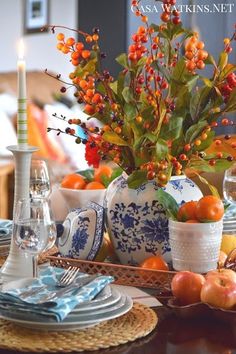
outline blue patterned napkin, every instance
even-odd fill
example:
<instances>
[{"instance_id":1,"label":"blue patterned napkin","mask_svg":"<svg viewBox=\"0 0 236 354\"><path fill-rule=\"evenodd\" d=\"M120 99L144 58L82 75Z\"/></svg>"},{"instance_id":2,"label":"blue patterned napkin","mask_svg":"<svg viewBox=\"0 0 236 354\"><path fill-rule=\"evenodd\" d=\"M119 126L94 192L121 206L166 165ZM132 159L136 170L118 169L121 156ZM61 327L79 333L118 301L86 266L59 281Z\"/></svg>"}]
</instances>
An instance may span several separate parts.
<instances>
[{"instance_id":1,"label":"blue patterned napkin","mask_svg":"<svg viewBox=\"0 0 236 354\"><path fill-rule=\"evenodd\" d=\"M93 299L106 285L112 282L114 278L110 276L101 276L92 281L88 284L79 289L75 289L71 292L60 296L60 298L40 304L36 304L37 300L48 294L52 291L59 290L55 285L58 279L65 270L58 268L49 267L41 273L39 278L32 281L32 284L20 289L14 289L4 292L0 292L0 313L11 313L23 318L25 313L27 318L32 320L36 319L46 320L44 319L60 322L79 304ZM39 288L39 291L23 300L21 299L20 295L27 290ZM41 286L47 285L46 289ZM78 276L82 275L83 273L79 273Z\"/></svg>"},{"instance_id":2,"label":"blue patterned napkin","mask_svg":"<svg viewBox=\"0 0 236 354\"><path fill-rule=\"evenodd\" d=\"M7 237L10 237L12 232L12 221L10 220L0 219L0 239Z\"/></svg>"}]
</instances>

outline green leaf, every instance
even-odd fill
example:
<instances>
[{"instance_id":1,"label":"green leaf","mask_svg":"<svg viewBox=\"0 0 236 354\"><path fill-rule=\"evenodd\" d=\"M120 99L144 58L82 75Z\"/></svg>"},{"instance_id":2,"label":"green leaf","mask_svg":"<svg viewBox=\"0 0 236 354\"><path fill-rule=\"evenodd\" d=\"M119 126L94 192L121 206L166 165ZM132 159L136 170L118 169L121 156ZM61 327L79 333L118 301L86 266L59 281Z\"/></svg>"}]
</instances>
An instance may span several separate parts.
<instances>
[{"instance_id":1,"label":"green leaf","mask_svg":"<svg viewBox=\"0 0 236 354\"><path fill-rule=\"evenodd\" d=\"M115 81L109 84L109 85L112 90L116 95L118 90L118 85L117 81Z\"/></svg>"},{"instance_id":2,"label":"green leaf","mask_svg":"<svg viewBox=\"0 0 236 354\"><path fill-rule=\"evenodd\" d=\"M161 160L165 158L167 156L168 152L168 148L167 143L166 141L162 139L158 139L157 143L156 144L156 156L157 160Z\"/></svg>"},{"instance_id":3,"label":"green leaf","mask_svg":"<svg viewBox=\"0 0 236 354\"><path fill-rule=\"evenodd\" d=\"M144 66L145 65L147 60L145 56L143 57L141 57L138 61L136 65L136 66L140 67L138 66Z\"/></svg>"},{"instance_id":4,"label":"green leaf","mask_svg":"<svg viewBox=\"0 0 236 354\"><path fill-rule=\"evenodd\" d=\"M236 111L236 88L234 88L230 95L229 99L224 109L225 112L232 112Z\"/></svg>"},{"instance_id":5,"label":"green leaf","mask_svg":"<svg viewBox=\"0 0 236 354\"><path fill-rule=\"evenodd\" d=\"M90 182L94 180L94 169L85 169L87 170L83 170L79 171L81 170L76 171L76 173L84 177L86 181L86 182Z\"/></svg>"},{"instance_id":6,"label":"green leaf","mask_svg":"<svg viewBox=\"0 0 236 354\"><path fill-rule=\"evenodd\" d=\"M149 120L150 118L151 116L152 118L153 107L150 107L150 106L146 108L140 112L141 115L144 120Z\"/></svg>"},{"instance_id":7,"label":"green leaf","mask_svg":"<svg viewBox=\"0 0 236 354\"><path fill-rule=\"evenodd\" d=\"M213 172L215 171L213 167L209 165L210 164L206 161L200 158L196 158L192 158L191 159L187 167L194 171L197 172Z\"/></svg>"},{"instance_id":8,"label":"green leaf","mask_svg":"<svg viewBox=\"0 0 236 354\"><path fill-rule=\"evenodd\" d=\"M224 68L225 68L228 62L228 54L225 52L221 52L220 55L218 63L218 66L221 72Z\"/></svg>"},{"instance_id":9,"label":"green leaf","mask_svg":"<svg viewBox=\"0 0 236 354\"><path fill-rule=\"evenodd\" d=\"M115 132L109 131L107 132L105 132L102 136L103 140L104 140L113 144L115 144L119 146L128 146L130 145L117 134Z\"/></svg>"},{"instance_id":10,"label":"green leaf","mask_svg":"<svg viewBox=\"0 0 236 354\"><path fill-rule=\"evenodd\" d=\"M207 139L202 141L199 147L196 146L196 150L199 151L203 151L207 149L212 143L213 141L213 137L215 136L215 132L213 131L211 131L206 134L208 135Z\"/></svg>"},{"instance_id":11,"label":"green leaf","mask_svg":"<svg viewBox=\"0 0 236 354\"><path fill-rule=\"evenodd\" d=\"M231 167L233 162L230 162L224 159L217 159L216 161L216 165L214 167L215 172L221 172L226 170Z\"/></svg>"},{"instance_id":12,"label":"green leaf","mask_svg":"<svg viewBox=\"0 0 236 354\"><path fill-rule=\"evenodd\" d=\"M230 63L228 63L221 72L219 76L219 79L222 80L226 78L229 74L235 71L236 71L236 65L234 65Z\"/></svg>"},{"instance_id":13,"label":"green leaf","mask_svg":"<svg viewBox=\"0 0 236 354\"><path fill-rule=\"evenodd\" d=\"M146 132L148 133L145 133L143 137L148 139L149 140L153 143L155 143L157 139L156 135L150 132Z\"/></svg>"},{"instance_id":14,"label":"green leaf","mask_svg":"<svg viewBox=\"0 0 236 354\"><path fill-rule=\"evenodd\" d=\"M179 138L182 128L183 122L183 118L181 117L172 116L169 122L169 124L163 125L162 126L160 134L160 137L164 138L166 140L170 140L168 139L174 140L178 138Z\"/></svg>"},{"instance_id":15,"label":"green leaf","mask_svg":"<svg viewBox=\"0 0 236 354\"><path fill-rule=\"evenodd\" d=\"M212 88L207 86L200 88L196 93L195 92L192 96L190 103L190 113L193 120L193 121L197 120L197 119L199 115L204 109L209 102L209 98L212 91Z\"/></svg>"},{"instance_id":16,"label":"green leaf","mask_svg":"<svg viewBox=\"0 0 236 354\"><path fill-rule=\"evenodd\" d=\"M215 61L213 56L209 54L208 55L208 56L206 60L203 62L206 64L214 65L214 67L217 67L217 65Z\"/></svg>"},{"instance_id":17,"label":"green leaf","mask_svg":"<svg viewBox=\"0 0 236 354\"><path fill-rule=\"evenodd\" d=\"M117 62L122 66L126 68L130 67L129 66L128 62L127 55L126 53L123 53L119 55L116 59Z\"/></svg>"},{"instance_id":18,"label":"green leaf","mask_svg":"<svg viewBox=\"0 0 236 354\"><path fill-rule=\"evenodd\" d=\"M207 185L210 190L212 195L215 196L220 199L220 196L218 191L216 187L210 184L207 180L208 179L206 179L196 172L193 172L200 180L202 183Z\"/></svg>"},{"instance_id":19,"label":"green leaf","mask_svg":"<svg viewBox=\"0 0 236 354\"><path fill-rule=\"evenodd\" d=\"M122 95L124 99L127 103L129 103L133 102L134 99L133 94L129 87L125 87L122 92Z\"/></svg>"},{"instance_id":20,"label":"green leaf","mask_svg":"<svg viewBox=\"0 0 236 354\"><path fill-rule=\"evenodd\" d=\"M177 220L177 215L179 207L176 201L170 194L166 192L161 188L160 187L156 193L156 195L158 202L160 202L166 210L168 215L174 220Z\"/></svg>"},{"instance_id":21,"label":"green leaf","mask_svg":"<svg viewBox=\"0 0 236 354\"><path fill-rule=\"evenodd\" d=\"M84 73L86 71L92 74L95 72L96 67L97 59L92 59L94 60L90 60L83 68Z\"/></svg>"},{"instance_id":22,"label":"green leaf","mask_svg":"<svg viewBox=\"0 0 236 354\"><path fill-rule=\"evenodd\" d=\"M150 132L148 132L146 133L139 138L137 139L136 140L134 144L134 148L135 150L139 150L140 149L142 145L144 140L147 139L153 143L155 143L157 139L156 135Z\"/></svg>"},{"instance_id":23,"label":"green leaf","mask_svg":"<svg viewBox=\"0 0 236 354\"><path fill-rule=\"evenodd\" d=\"M109 185L113 180L121 175L123 171L122 168L119 167L114 169L113 170L111 177L107 177L106 175L102 175L101 178L103 185L107 188Z\"/></svg>"},{"instance_id":24,"label":"green leaf","mask_svg":"<svg viewBox=\"0 0 236 354\"><path fill-rule=\"evenodd\" d=\"M128 122L135 119L136 115L136 109L134 105L127 103L125 103L124 107L124 111Z\"/></svg>"},{"instance_id":25,"label":"green leaf","mask_svg":"<svg viewBox=\"0 0 236 354\"><path fill-rule=\"evenodd\" d=\"M212 88L213 86L213 82L209 79L205 77L202 77L201 79L205 84L207 86Z\"/></svg>"},{"instance_id":26,"label":"green leaf","mask_svg":"<svg viewBox=\"0 0 236 354\"><path fill-rule=\"evenodd\" d=\"M185 138L186 143L190 143L198 137L206 126L208 125L207 121L201 121L196 124L193 125L186 131Z\"/></svg>"},{"instance_id":27,"label":"green leaf","mask_svg":"<svg viewBox=\"0 0 236 354\"><path fill-rule=\"evenodd\" d=\"M135 189L136 188L140 187L140 185L141 185L147 181L147 172L143 170L138 170L136 171L135 171L129 176L127 180L129 188Z\"/></svg>"},{"instance_id":28,"label":"green leaf","mask_svg":"<svg viewBox=\"0 0 236 354\"><path fill-rule=\"evenodd\" d=\"M183 80L183 75L186 70L186 64L184 59L182 57L178 62L173 71L172 78L173 79L177 81L181 81L182 78Z\"/></svg>"},{"instance_id":29,"label":"green leaf","mask_svg":"<svg viewBox=\"0 0 236 354\"><path fill-rule=\"evenodd\" d=\"M170 79L170 73L167 68L162 65L159 65L157 61L153 61L152 65L151 63L151 67L152 67L156 70L160 72L166 79L168 82Z\"/></svg>"},{"instance_id":30,"label":"green leaf","mask_svg":"<svg viewBox=\"0 0 236 354\"><path fill-rule=\"evenodd\" d=\"M117 95L120 97L122 94L123 88L124 90L125 80L125 76L122 72L118 75L117 86Z\"/></svg>"}]
</instances>

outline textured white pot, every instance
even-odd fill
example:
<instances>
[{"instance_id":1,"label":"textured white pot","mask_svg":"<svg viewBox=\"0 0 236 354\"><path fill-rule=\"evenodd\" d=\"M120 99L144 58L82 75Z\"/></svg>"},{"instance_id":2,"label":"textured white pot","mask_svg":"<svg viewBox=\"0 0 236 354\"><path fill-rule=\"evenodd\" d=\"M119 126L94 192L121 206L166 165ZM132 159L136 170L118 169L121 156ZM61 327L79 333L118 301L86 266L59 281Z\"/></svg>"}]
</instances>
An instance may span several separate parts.
<instances>
[{"instance_id":1,"label":"textured white pot","mask_svg":"<svg viewBox=\"0 0 236 354\"><path fill-rule=\"evenodd\" d=\"M205 223L186 223L169 220L169 227L171 251L172 255L173 268L178 271L186 270L198 273L206 273L213 269L217 269L217 264L219 257L221 242L222 238L223 222L222 220L217 222Z\"/></svg>"}]
</instances>

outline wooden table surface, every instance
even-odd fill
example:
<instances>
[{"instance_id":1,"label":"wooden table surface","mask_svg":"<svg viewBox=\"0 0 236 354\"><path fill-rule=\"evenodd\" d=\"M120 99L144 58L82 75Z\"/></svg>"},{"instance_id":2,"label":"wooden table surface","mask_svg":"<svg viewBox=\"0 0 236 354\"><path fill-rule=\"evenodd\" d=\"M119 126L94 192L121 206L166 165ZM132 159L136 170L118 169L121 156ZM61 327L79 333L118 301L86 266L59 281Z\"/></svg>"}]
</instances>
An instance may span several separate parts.
<instances>
[{"instance_id":1,"label":"wooden table surface","mask_svg":"<svg viewBox=\"0 0 236 354\"><path fill-rule=\"evenodd\" d=\"M155 309L158 315L159 323L155 330L146 337L117 347L102 350L82 353L105 354L236 354L236 328L231 327L227 324L215 321L201 320L190 320L192 321L181 320L177 318L165 307L160 307ZM0 354L15 354L18 352L12 351L0 350Z\"/></svg>"}]
</instances>

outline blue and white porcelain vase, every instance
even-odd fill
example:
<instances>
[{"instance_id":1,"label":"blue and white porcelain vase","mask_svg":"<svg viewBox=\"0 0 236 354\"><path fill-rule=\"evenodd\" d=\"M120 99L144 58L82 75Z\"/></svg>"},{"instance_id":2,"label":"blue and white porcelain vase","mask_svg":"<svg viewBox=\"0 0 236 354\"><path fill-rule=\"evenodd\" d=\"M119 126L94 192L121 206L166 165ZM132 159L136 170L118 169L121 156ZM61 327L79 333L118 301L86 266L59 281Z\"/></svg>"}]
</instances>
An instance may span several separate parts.
<instances>
[{"instance_id":1,"label":"blue and white porcelain vase","mask_svg":"<svg viewBox=\"0 0 236 354\"><path fill-rule=\"evenodd\" d=\"M123 174L112 182L108 188L105 200L107 211L107 223L108 231L116 252L121 264L138 265L145 259L153 255L161 254L167 262L171 261L171 252L169 241L168 221L165 209L156 198L156 192L159 188L154 181L150 181L136 189L131 189L128 187L126 174ZM183 175L184 176L175 176L171 178L164 190L173 196L179 205L190 200L198 200L202 197L202 193L195 183Z\"/></svg>"}]
</instances>

